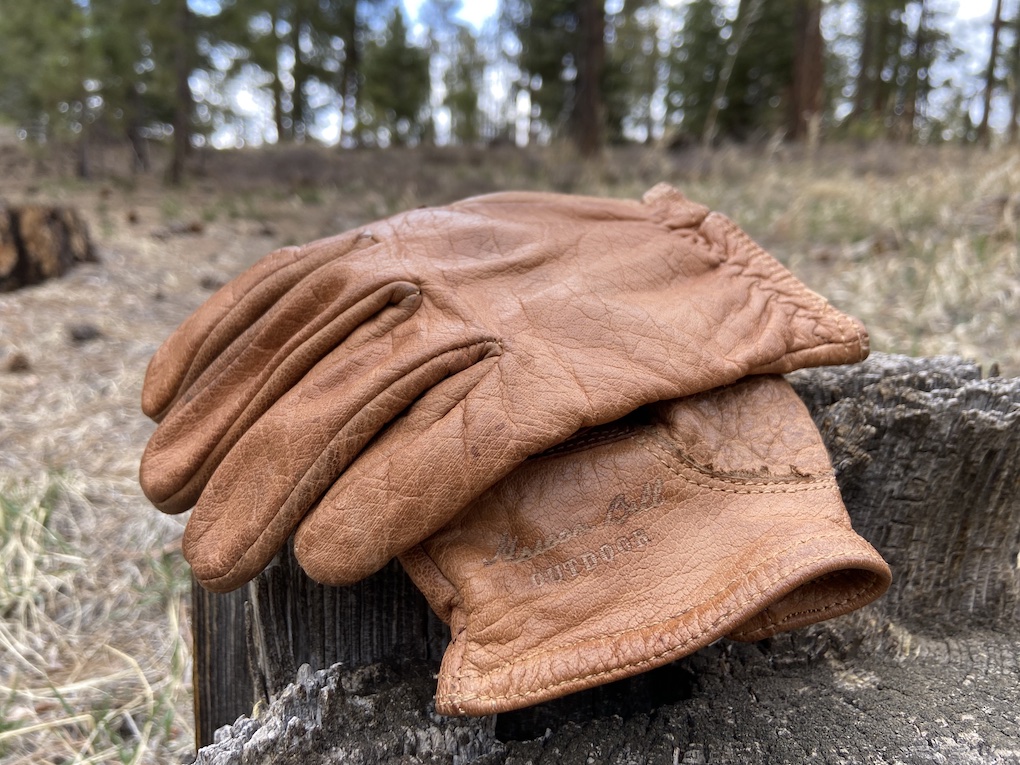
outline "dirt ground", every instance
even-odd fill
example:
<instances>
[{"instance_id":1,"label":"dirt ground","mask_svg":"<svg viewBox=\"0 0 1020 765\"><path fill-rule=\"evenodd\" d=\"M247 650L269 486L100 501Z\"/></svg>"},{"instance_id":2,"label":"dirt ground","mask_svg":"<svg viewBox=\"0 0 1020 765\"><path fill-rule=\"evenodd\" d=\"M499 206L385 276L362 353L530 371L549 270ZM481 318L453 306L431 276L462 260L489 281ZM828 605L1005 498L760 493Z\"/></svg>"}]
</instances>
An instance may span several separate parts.
<instances>
[{"instance_id":1,"label":"dirt ground","mask_svg":"<svg viewBox=\"0 0 1020 765\"><path fill-rule=\"evenodd\" d=\"M178 549L184 518L161 515L143 497L136 481L139 458L153 426L139 411L140 388L148 360L166 335L218 287L277 246L305 242L410 207L506 188L532 188L633 197L658 181L671 181L694 198L730 215L815 289L868 324L877 350L922 355L954 353L979 360L989 372L1020 376L1020 156L1014 151L979 152L952 148L836 147L811 158L794 149L726 149L709 155L679 154L638 147L610 151L602 163L584 166L562 149L436 149L340 152L309 147L195 156L190 180L182 189L165 189L158 175L134 176L123 168L126 149L112 146L99 153L94 181L72 180L67 156L0 145L0 203L38 202L77 206L88 220L101 262L80 266L62 279L0 296L0 544L5 570L0 581L0 763L186 761L193 755L190 687L189 576Z\"/></svg>"}]
</instances>

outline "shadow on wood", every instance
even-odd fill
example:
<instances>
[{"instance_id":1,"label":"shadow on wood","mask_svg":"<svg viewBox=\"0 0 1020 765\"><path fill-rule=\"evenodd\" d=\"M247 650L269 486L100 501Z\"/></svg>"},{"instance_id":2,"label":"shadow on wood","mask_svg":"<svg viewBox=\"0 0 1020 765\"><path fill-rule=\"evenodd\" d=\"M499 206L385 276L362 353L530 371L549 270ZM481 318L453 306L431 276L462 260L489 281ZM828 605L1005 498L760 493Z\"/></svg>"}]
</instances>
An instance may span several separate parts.
<instances>
[{"instance_id":1,"label":"shadow on wood","mask_svg":"<svg viewBox=\"0 0 1020 765\"><path fill-rule=\"evenodd\" d=\"M247 607L249 657L258 711L215 734L216 744L199 752L200 763L406 762L503 763L546 762L778 763L821 762L1020 762L1020 568L1020 380L981 379L978 367L954 358L915 359L876 355L860 366L803 371L790 377L813 413L829 449L855 529L876 546L894 569L894 585L881 601L848 616L751 645L723 641L659 670L526 710L481 719L441 718L432 709L435 670L444 645L444 630L395 564L354 588L330 589L308 581L287 552L246 590L223 609L222 622L203 620L195 629L206 650L196 655L199 736L207 744L214 728L252 710L251 680L233 664L237 676L212 682L220 656L236 655L242 636L234 625ZM220 597L196 589L196 605Z\"/></svg>"}]
</instances>

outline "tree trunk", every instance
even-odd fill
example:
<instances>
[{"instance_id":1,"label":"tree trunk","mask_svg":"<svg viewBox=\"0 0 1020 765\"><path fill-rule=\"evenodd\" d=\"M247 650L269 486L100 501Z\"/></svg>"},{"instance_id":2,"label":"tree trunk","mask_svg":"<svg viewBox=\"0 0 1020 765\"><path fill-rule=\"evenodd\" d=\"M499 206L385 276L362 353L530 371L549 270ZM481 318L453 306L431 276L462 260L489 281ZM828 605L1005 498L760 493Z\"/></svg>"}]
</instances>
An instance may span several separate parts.
<instances>
[{"instance_id":1,"label":"tree trunk","mask_svg":"<svg viewBox=\"0 0 1020 765\"><path fill-rule=\"evenodd\" d=\"M983 97L983 114L977 129L977 141L987 146L990 142L989 123L992 97L995 89L995 70L998 58L998 44L1000 32L1002 25L1002 0L996 0L995 13L992 25L992 35L990 49L989 60L985 76L985 85Z\"/></svg>"},{"instance_id":2,"label":"tree trunk","mask_svg":"<svg viewBox=\"0 0 1020 765\"><path fill-rule=\"evenodd\" d=\"M349 7L349 16L346 22L350 30L350 39L345 41L345 48L343 106L341 117L343 125L350 125L350 135L355 142L359 140L358 129L358 101L362 61L362 39L363 33L357 12L357 3L351 3Z\"/></svg>"},{"instance_id":3,"label":"tree trunk","mask_svg":"<svg viewBox=\"0 0 1020 765\"><path fill-rule=\"evenodd\" d=\"M295 5L291 22L291 44L294 56L294 63L292 72L293 82L293 90L291 96L291 138L296 142L302 142L306 136L307 127L305 121L305 114L306 98L304 93L307 74L300 43L301 34L304 29L305 22L300 13L300 9Z\"/></svg>"},{"instance_id":4,"label":"tree trunk","mask_svg":"<svg viewBox=\"0 0 1020 765\"><path fill-rule=\"evenodd\" d=\"M924 61L924 53L927 42L925 37L928 11L926 0L920 0L918 25L914 37L912 48L912 59L910 63L908 81L904 87L905 91L902 97L902 115L899 121L901 125L899 138L908 142L913 140L915 132L915 119L918 111L919 101L926 98L924 83L921 74L925 70Z\"/></svg>"},{"instance_id":5,"label":"tree trunk","mask_svg":"<svg viewBox=\"0 0 1020 765\"><path fill-rule=\"evenodd\" d=\"M755 644L721 642L661 669L519 712L475 719L439 717L432 707L435 661L442 648L435 621L395 564L354 588L331 589L309 582L286 553L249 586L249 653L255 672L259 712L219 732L218 743L199 752L198 763L453 763L595 762L728 763L883 762L1020 763L1017 729L1017 666L1020 661L1020 573L1020 380L981 379L978 367L952 358L918 359L879 355L858 366L804 371L790 377L815 418L827 444L854 527L880 550L895 572L892 588L881 600L853 614ZM238 685L226 678L214 691L229 696ZM236 647L241 637L235 633L217 638ZM195 590L199 602L223 597ZM200 721L199 731L207 731L222 721Z\"/></svg>"},{"instance_id":6,"label":"tree trunk","mask_svg":"<svg viewBox=\"0 0 1020 765\"><path fill-rule=\"evenodd\" d=\"M177 186L183 182L186 158L190 150L193 99L189 79L191 68L191 14L187 0L177 0L177 34L175 56L175 71L176 85L173 124L173 147L171 159L167 174L167 181L172 185Z\"/></svg>"},{"instance_id":7,"label":"tree trunk","mask_svg":"<svg viewBox=\"0 0 1020 765\"><path fill-rule=\"evenodd\" d=\"M1010 121L1008 131L1008 140L1011 145L1015 145L1020 137L1020 18L1015 18L1013 22L1014 28L1014 38L1012 50L1010 72L1010 92L1011 98Z\"/></svg>"},{"instance_id":8,"label":"tree trunk","mask_svg":"<svg viewBox=\"0 0 1020 765\"><path fill-rule=\"evenodd\" d=\"M759 16L764 0L741 0L739 8L735 41L728 51L727 56L720 73L706 119L702 137L702 145L706 148L714 142L717 130L716 125L719 112L729 84L737 58L753 27Z\"/></svg>"},{"instance_id":9,"label":"tree trunk","mask_svg":"<svg viewBox=\"0 0 1020 765\"><path fill-rule=\"evenodd\" d=\"M875 120L884 121L887 127L886 133L895 135L897 128L894 108L900 95L901 86L894 77L887 81L881 77L881 67L875 85L876 99L874 106ZM893 19L886 15L882 20L883 40L888 40L880 67L888 66L898 73L902 68L901 50L904 42L904 23L902 17Z\"/></svg>"},{"instance_id":10,"label":"tree trunk","mask_svg":"<svg viewBox=\"0 0 1020 765\"><path fill-rule=\"evenodd\" d=\"M215 731L224 721L232 721L251 712L255 691L252 680L249 642L243 639L250 620L246 611L248 594L244 588L233 592L215 596L193 598L192 622L194 639L193 654L194 668L193 673L195 729L196 741L202 745L212 742ZM196 594L203 591L193 579L193 590Z\"/></svg>"},{"instance_id":11,"label":"tree trunk","mask_svg":"<svg viewBox=\"0 0 1020 765\"><path fill-rule=\"evenodd\" d=\"M869 107L873 84L874 57L877 46L875 38L875 25L872 12L865 3L862 12L864 16L861 34L861 46L859 58L859 67L855 82L855 89L853 107L850 115L850 119L859 118L866 115Z\"/></svg>"},{"instance_id":12,"label":"tree trunk","mask_svg":"<svg viewBox=\"0 0 1020 765\"><path fill-rule=\"evenodd\" d=\"M822 91L824 68L824 44L821 32L821 0L798 0L795 9L795 27L793 84L787 131L790 140L804 140L809 136L812 124L816 121L822 110Z\"/></svg>"},{"instance_id":13,"label":"tree trunk","mask_svg":"<svg viewBox=\"0 0 1020 765\"><path fill-rule=\"evenodd\" d=\"M581 155L585 157L592 157L600 152L603 144L604 120L601 86L605 57L605 9L603 0L578 0L578 34L579 44L576 85L576 99L572 118L575 143Z\"/></svg>"},{"instance_id":14,"label":"tree trunk","mask_svg":"<svg viewBox=\"0 0 1020 765\"><path fill-rule=\"evenodd\" d=\"M90 130L84 115L85 110L83 106L83 118L81 124L81 132L75 147L75 173L76 177L82 180L90 180L91 174Z\"/></svg>"},{"instance_id":15,"label":"tree trunk","mask_svg":"<svg viewBox=\"0 0 1020 765\"><path fill-rule=\"evenodd\" d=\"M277 143L285 143L289 137L286 129L284 116L283 95L284 91L279 60L279 40L277 32L277 27L279 22L278 13L279 8L274 8L271 18L273 39L278 43L274 48L271 88L273 99L273 114L277 135Z\"/></svg>"}]
</instances>

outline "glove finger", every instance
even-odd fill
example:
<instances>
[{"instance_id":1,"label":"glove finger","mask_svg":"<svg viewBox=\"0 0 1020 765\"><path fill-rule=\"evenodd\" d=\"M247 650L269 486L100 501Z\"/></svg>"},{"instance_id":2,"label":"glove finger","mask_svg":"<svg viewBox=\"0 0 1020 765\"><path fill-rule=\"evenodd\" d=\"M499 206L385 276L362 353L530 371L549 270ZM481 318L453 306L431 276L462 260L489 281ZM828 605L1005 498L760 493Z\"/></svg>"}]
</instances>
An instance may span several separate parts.
<instances>
[{"instance_id":1,"label":"glove finger","mask_svg":"<svg viewBox=\"0 0 1020 765\"><path fill-rule=\"evenodd\" d=\"M280 320L252 328L262 330L245 335L246 341L237 345L241 353L223 355L192 387L201 390L201 395L187 395L172 408L149 441L141 463L140 482L148 498L163 512L181 512L193 506L210 475L243 433L321 359L340 346L349 353L387 333L414 313L421 303L419 289L406 281L384 286L346 309L343 301L335 301L312 322L305 323L282 344L275 342ZM298 300L291 305L300 311Z\"/></svg>"},{"instance_id":2,"label":"glove finger","mask_svg":"<svg viewBox=\"0 0 1020 765\"><path fill-rule=\"evenodd\" d=\"M501 383L515 362L505 355L490 365L480 365L437 386L383 432L336 481L300 525L295 536L295 555L306 572L315 580L335 586L349 585L377 571L392 558L434 533L470 501L535 451L535 441L549 432L547 412L554 410L539 407L528 420L513 416L519 409ZM577 401L564 409L578 410Z\"/></svg>"},{"instance_id":3,"label":"glove finger","mask_svg":"<svg viewBox=\"0 0 1020 765\"><path fill-rule=\"evenodd\" d=\"M254 577L269 562L307 512L380 429L436 383L500 352L499 344L486 337L465 337L464 331L442 333L446 342L437 346L440 334L433 329L427 336L431 342L423 344L420 333L405 332L398 342L393 333L367 345L352 356L342 347L326 358L274 405L240 438L212 475L189 520L183 540L184 553L199 581L211 591L231 590Z\"/></svg>"},{"instance_id":4,"label":"glove finger","mask_svg":"<svg viewBox=\"0 0 1020 765\"><path fill-rule=\"evenodd\" d=\"M183 322L155 353L148 367L142 393L142 409L146 415L158 421L173 404L217 357L298 282L322 266L352 251L376 243L371 234L365 231L353 231L303 247L287 247L271 253L217 291L196 311Z\"/></svg>"}]
</instances>

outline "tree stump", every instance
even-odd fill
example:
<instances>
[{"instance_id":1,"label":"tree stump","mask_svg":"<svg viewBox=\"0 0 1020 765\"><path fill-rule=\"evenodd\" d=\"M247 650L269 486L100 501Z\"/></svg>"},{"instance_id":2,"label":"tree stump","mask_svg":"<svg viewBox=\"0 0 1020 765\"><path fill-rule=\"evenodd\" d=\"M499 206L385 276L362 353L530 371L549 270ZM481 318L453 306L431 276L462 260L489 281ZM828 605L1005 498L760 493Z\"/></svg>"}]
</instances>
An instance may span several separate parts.
<instances>
[{"instance_id":1,"label":"tree stump","mask_svg":"<svg viewBox=\"0 0 1020 765\"><path fill-rule=\"evenodd\" d=\"M35 205L0 208L0 292L11 291L63 275L76 264L96 261L96 255L83 219L75 209Z\"/></svg>"},{"instance_id":2,"label":"tree stump","mask_svg":"<svg viewBox=\"0 0 1020 765\"><path fill-rule=\"evenodd\" d=\"M690 657L643 675L518 712L477 719L440 717L433 709L434 673L445 642L444 630L395 564L353 588L324 588L306 579L287 550L247 588L224 598L195 588L196 606L216 600L235 626L244 617L248 636L209 620L196 625L196 687L200 744L198 763L486 763L799 763L803 762L1020 763L1020 380L982 379L978 367L954 358L913 359L877 354L860 366L803 371L790 377L811 410L827 444L854 527L884 555L895 573L892 588L879 602L848 616L750 645L722 640ZM243 639L251 671L203 685L223 656L237 653ZM239 713L248 715L212 734L213 729Z\"/></svg>"}]
</instances>

